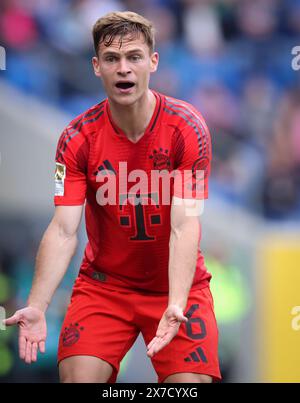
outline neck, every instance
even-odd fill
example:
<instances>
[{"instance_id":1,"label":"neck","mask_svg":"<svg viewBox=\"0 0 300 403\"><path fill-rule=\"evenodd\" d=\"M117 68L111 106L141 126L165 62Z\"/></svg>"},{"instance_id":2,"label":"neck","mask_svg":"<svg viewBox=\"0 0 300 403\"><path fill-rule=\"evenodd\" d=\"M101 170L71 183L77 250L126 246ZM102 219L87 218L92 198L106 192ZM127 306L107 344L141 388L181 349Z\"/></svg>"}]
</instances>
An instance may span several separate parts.
<instances>
[{"instance_id":1,"label":"neck","mask_svg":"<svg viewBox=\"0 0 300 403\"><path fill-rule=\"evenodd\" d=\"M122 105L114 103L110 98L109 103L110 110L113 120L118 127L122 130L131 141L136 142L142 137L145 131L149 124L155 109L156 104L156 100L155 96L149 89L139 100L132 105Z\"/></svg>"}]
</instances>

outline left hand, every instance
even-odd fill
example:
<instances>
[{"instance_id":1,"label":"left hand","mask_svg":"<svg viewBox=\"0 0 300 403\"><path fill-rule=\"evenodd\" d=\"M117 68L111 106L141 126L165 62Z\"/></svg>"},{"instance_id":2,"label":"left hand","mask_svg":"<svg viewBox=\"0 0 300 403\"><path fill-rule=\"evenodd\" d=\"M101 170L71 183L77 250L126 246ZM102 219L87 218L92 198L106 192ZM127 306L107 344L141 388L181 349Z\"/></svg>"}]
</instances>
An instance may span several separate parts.
<instances>
[{"instance_id":1,"label":"left hand","mask_svg":"<svg viewBox=\"0 0 300 403\"><path fill-rule=\"evenodd\" d=\"M176 335L179 329L181 323L189 321L183 314L183 310L179 306L175 305L170 305L163 314L161 319L157 330L156 335L148 345L147 348L147 356L152 357L169 343Z\"/></svg>"}]
</instances>

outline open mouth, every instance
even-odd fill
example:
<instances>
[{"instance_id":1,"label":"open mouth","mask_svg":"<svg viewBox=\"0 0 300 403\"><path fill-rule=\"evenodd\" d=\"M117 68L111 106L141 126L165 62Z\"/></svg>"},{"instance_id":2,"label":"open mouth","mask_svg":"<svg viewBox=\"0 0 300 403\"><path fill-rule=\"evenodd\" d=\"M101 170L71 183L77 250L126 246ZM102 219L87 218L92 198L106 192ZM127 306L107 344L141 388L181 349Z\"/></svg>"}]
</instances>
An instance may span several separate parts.
<instances>
[{"instance_id":1,"label":"open mouth","mask_svg":"<svg viewBox=\"0 0 300 403\"><path fill-rule=\"evenodd\" d=\"M127 89L132 88L135 84L132 82L120 82L116 84L116 87L122 89Z\"/></svg>"}]
</instances>

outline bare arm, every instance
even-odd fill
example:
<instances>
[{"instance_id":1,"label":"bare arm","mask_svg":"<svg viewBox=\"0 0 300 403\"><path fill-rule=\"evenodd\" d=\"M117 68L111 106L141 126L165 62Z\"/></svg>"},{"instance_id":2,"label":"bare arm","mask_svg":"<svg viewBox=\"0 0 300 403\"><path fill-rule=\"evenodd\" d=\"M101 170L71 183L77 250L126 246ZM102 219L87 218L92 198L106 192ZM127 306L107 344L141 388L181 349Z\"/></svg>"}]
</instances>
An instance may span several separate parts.
<instances>
[{"instance_id":1,"label":"bare arm","mask_svg":"<svg viewBox=\"0 0 300 403\"><path fill-rule=\"evenodd\" d=\"M56 208L54 216L43 237L38 252L36 262L35 274L32 287L26 307L15 312L13 316L3 321L6 326L19 325L19 357L29 364L37 360L37 354L38 350L43 353L45 352L45 343L47 335L47 329L45 316L45 312L49 304L56 289L60 283L68 267L77 245L77 231L80 221L82 213L82 206L60 206Z\"/></svg>"},{"instance_id":2,"label":"bare arm","mask_svg":"<svg viewBox=\"0 0 300 403\"><path fill-rule=\"evenodd\" d=\"M174 197L171 212L171 229L170 242L169 265L169 305L176 305L183 310L185 309L189 293L194 277L196 265L199 236L199 214L203 202L200 200L184 200ZM177 201L178 205L175 204Z\"/></svg>"},{"instance_id":3,"label":"bare arm","mask_svg":"<svg viewBox=\"0 0 300 403\"><path fill-rule=\"evenodd\" d=\"M171 227L170 242L169 265L169 296L168 305L161 319L155 336L147 346L148 352L148 356L152 357L169 343L176 335L179 329L180 324L188 320L183 314L195 273L199 235L199 214L203 205L202 200L185 200L173 197L171 212Z\"/></svg>"},{"instance_id":4,"label":"bare arm","mask_svg":"<svg viewBox=\"0 0 300 403\"><path fill-rule=\"evenodd\" d=\"M54 216L43 236L37 253L35 273L32 288L27 303L28 306L37 308L45 312L51 300L54 293L65 274L72 257L76 251L77 243L77 232L82 214L83 206L57 206L55 210Z\"/></svg>"}]
</instances>

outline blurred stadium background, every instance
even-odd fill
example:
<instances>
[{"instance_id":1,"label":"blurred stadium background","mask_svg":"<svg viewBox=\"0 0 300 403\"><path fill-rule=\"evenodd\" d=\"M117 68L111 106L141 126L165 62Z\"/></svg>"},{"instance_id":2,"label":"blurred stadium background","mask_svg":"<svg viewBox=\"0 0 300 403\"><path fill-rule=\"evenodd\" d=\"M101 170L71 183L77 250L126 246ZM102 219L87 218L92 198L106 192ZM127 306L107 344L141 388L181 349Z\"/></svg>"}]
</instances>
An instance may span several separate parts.
<instances>
[{"instance_id":1,"label":"blurred stadium background","mask_svg":"<svg viewBox=\"0 0 300 403\"><path fill-rule=\"evenodd\" d=\"M53 213L54 169L55 149L59 134L70 119L105 97L103 89L93 73L90 61L92 54L91 26L99 16L114 10L129 10L140 12L153 21L157 29L157 49L160 53L160 69L152 78L152 88L193 103L204 115L212 134L214 155L209 200L206 204L202 245L209 270L213 273L212 287L220 333L220 359L225 382L300 381L300 288L300 72L292 69L292 49L300 43L300 0L293 0L0 0L0 45L6 50L6 71L2 59L0 74L0 145L1 159L0 172L1 194L0 217L0 303L8 315L25 304L31 283L37 247ZM54 382L58 380L55 360L59 331L74 279L78 271L85 240L85 230L80 232L80 247L60 288L57 292L48 313L47 353L31 366L21 363L17 356L17 329L0 330L0 382ZM146 356L144 343L139 338L133 349L123 360L118 382L156 382L156 377Z\"/></svg>"}]
</instances>

